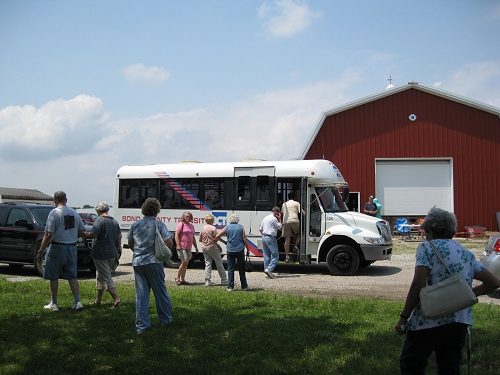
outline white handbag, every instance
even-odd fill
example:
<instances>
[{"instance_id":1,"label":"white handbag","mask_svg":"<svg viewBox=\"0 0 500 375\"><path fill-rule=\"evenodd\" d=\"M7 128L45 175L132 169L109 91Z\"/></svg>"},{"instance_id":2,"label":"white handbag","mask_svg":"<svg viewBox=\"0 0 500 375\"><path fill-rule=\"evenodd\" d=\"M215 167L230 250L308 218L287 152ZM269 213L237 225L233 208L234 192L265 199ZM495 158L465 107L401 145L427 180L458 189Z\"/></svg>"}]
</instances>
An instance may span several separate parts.
<instances>
[{"instance_id":1,"label":"white handbag","mask_svg":"<svg viewBox=\"0 0 500 375\"><path fill-rule=\"evenodd\" d=\"M165 243L162 238L160 232L159 232L157 224L155 223L156 228L155 247L155 256L159 261L163 262L167 261L172 257L172 253L170 249Z\"/></svg>"},{"instance_id":2,"label":"white handbag","mask_svg":"<svg viewBox=\"0 0 500 375\"><path fill-rule=\"evenodd\" d=\"M448 315L472 306L479 301L467 282L461 275L457 274L453 275L439 252L431 241L429 241L432 248L451 276L442 281L432 285L426 285L420 292L420 301L422 310L425 316L432 319Z\"/></svg>"}]
</instances>

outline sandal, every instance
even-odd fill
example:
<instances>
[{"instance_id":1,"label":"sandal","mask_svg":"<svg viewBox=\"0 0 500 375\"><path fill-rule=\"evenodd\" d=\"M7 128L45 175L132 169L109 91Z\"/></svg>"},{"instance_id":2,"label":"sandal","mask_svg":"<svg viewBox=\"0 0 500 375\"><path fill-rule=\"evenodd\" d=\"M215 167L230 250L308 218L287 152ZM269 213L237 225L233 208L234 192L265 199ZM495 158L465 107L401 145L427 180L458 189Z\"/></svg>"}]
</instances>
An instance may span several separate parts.
<instances>
[{"instance_id":1,"label":"sandal","mask_svg":"<svg viewBox=\"0 0 500 375\"><path fill-rule=\"evenodd\" d=\"M182 285L182 283L180 279L176 277L175 280L176 284L178 285Z\"/></svg>"},{"instance_id":2,"label":"sandal","mask_svg":"<svg viewBox=\"0 0 500 375\"><path fill-rule=\"evenodd\" d=\"M90 305L99 306L101 305L101 302L94 301L90 303Z\"/></svg>"},{"instance_id":3,"label":"sandal","mask_svg":"<svg viewBox=\"0 0 500 375\"><path fill-rule=\"evenodd\" d=\"M182 282L181 280L181 285L190 285L190 283L184 280Z\"/></svg>"},{"instance_id":4,"label":"sandal","mask_svg":"<svg viewBox=\"0 0 500 375\"><path fill-rule=\"evenodd\" d=\"M116 308L122 305L122 303L123 302L119 301L118 302L113 304L113 308Z\"/></svg>"}]
</instances>

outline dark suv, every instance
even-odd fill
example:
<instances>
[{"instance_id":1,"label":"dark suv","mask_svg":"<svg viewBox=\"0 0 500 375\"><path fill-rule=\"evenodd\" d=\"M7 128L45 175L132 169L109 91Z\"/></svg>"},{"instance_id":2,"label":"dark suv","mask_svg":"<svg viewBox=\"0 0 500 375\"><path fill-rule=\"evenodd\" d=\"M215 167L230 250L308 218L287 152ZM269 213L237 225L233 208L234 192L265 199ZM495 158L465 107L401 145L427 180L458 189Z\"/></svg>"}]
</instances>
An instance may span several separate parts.
<instances>
[{"instance_id":1,"label":"dark suv","mask_svg":"<svg viewBox=\"0 0 500 375\"><path fill-rule=\"evenodd\" d=\"M42 238L44 234L46 221L49 213L55 206L48 205L26 204L6 203L0 205L0 263L7 263L13 267L21 267L24 265L34 265L38 272L43 276L43 265L36 262L36 254L40 247ZM91 257L92 240L88 240L80 237L77 244L78 256L78 268L95 270L95 266ZM91 229L86 225L87 231Z\"/></svg>"}]
</instances>

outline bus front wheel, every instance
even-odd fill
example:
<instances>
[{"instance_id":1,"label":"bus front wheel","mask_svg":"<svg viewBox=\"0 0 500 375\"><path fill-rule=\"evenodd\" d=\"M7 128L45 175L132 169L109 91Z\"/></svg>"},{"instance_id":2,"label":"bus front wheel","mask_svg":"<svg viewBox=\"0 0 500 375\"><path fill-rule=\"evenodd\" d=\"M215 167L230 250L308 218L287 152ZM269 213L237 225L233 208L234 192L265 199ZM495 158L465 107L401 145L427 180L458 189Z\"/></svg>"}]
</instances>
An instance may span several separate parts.
<instances>
[{"instance_id":1,"label":"bus front wheel","mask_svg":"<svg viewBox=\"0 0 500 375\"><path fill-rule=\"evenodd\" d=\"M339 276L349 276L354 274L357 270L359 266L360 260L358 255L356 251L351 247L347 245L337 245L330 249L327 255L326 260L328 268L332 275Z\"/></svg>"}]
</instances>

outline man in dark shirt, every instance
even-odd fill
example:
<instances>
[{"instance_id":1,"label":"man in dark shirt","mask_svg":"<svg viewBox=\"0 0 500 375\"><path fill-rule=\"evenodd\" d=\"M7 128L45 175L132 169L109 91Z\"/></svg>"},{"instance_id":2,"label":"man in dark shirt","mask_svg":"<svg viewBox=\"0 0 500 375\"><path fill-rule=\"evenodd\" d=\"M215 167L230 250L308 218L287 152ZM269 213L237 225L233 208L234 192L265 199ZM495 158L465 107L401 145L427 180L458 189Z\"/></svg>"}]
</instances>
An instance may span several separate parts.
<instances>
[{"instance_id":1,"label":"man in dark shirt","mask_svg":"<svg viewBox=\"0 0 500 375\"><path fill-rule=\"evenodd\" d=\"M376 216L377 211L377 207L376 206L373 202L373 196L370 196L369 198L369 202L367 202L364 206L364 213L370 216Z\"/></svg>"}]
</instances>

